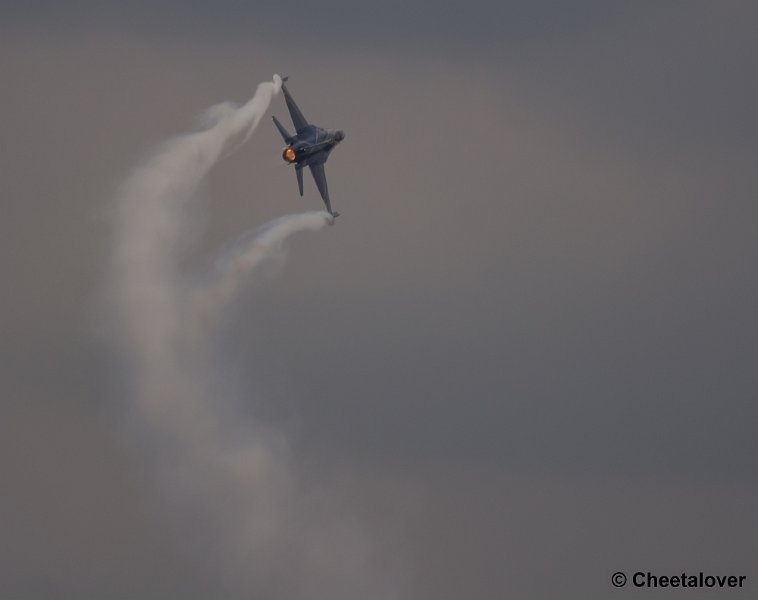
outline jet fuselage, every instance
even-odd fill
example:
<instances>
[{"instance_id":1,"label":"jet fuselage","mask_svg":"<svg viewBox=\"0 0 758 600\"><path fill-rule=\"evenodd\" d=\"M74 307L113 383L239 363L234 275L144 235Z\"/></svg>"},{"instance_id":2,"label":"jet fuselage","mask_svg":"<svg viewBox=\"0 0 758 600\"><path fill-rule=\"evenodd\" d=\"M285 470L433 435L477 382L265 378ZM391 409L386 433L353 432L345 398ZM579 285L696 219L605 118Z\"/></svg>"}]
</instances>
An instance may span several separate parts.
<instances>
[{"instance_id":1,"label":"jet fuselage","mask_svg":"<svg viewBox=\"0 0 758 600\"><path fill-rule=\"evenodd\" d=\"M287 162L304 166L324 163L333 149L344 139L344 133L339 130L327 130L310 124L302 131L286 140L288 145L283 150L283 159Z\"/></svg>"},{"instance_id":2,"label":"jet fuselage","mask_svg":"<svg viewBox=\"0 0 758 600\"><path fill-rule=\"evenodd\" d=\"M272 117L273 122L283 139L286 145L282 152L282 157L286 163L294 165L300 195L303 196L303 167L308 166L327 210L334 219L339 214L332 211L324 166L331 152L345 138L344 131L332 129L323 129L308 122L295 102L284 83L288 79L283 76L281 88L295 129L295 134L291 135L275 116Z\"/></svg>"}]
</instances>

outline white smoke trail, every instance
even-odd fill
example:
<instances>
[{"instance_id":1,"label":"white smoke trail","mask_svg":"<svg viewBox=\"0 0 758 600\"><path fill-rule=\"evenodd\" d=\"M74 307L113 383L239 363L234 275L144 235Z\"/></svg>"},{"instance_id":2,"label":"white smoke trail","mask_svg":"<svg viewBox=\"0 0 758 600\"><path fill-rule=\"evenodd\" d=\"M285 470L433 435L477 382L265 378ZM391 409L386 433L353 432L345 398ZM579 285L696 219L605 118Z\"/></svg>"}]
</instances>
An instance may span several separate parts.
<instances>
[{"instance_id":1,"label":"white smoke trail","mask_svg":"<svg viewBox=\"0 0 758 600\"><path fill-rule=\"evenodd\" d=\"M209 128L172 139L131 174L118 193L113 269L112 296L117 318L118 338L131 362L138 420L143 424L143 441L152 450L167 492L202 518L195 526L208 532L209 553L225 581L225 591L235 598L263 591L268 598L306 597L310 600L376 596L369 588L367 548L359 529L330 513L325 503L305 502L308 495L293 475L291 456L285 438L257 423L246 423L234 410L234 399L218 382L211 336L197 335L197 321L214 322L213 317L227 305L251 270L267 258L279 253L285 240L298 231L321 229L332 217L322 211L287 216L272 222L259 233L237 245L221 262L218 276L201 288L181 274L178 263L182 240L193 226L191 204L198 185L235 137L251 135L282 83L276 75L272 81L260 84L253 98L243 106L220 105L206 112Z\"/></svg>"},{"instance_id":2,"label":"white smoke trail","mask_svg":"<svg viewBox=\"0 0 758 600\"><path fill-rule=\"evenodd\" d=\"M208 111L216 120L208 129L178 137L167 142L123 184L117 198L117 224L114 257L114 298L122 327L121 332L133 359L141 389L137 391L141 410L151 420L172 404L180 401L175 393L167 393L162 389L181 365L175 364L173 346L181 336L181 305L184 284L179 277L176 252L184 234L191 226L190 203L200 182L218 159L226 144L236 136L254 129L267 109L273 96L280 90L281 79L275 75L273 82L261 83L252 99L237 110L226 104Z\"/></svg>"},{"instance_id":3,"label":"white smoke trail","mask_svg":"<svg viewBox=\"0 0 758 600\"><path fill-rule=\"evenodd\" d=\"M312 211L279 218L267 224L258 230L242 237L230 248L223 253L216 265L216 274L206 285L197 287L192 296L190 309L200 322L204 322L214 317L218 307L226 304L233 299L239 288L253 269L266 260L282 254L284 242L295 233L306 230L317 230L334 222L334 218L326 211Z\"/></svg>"}]
</instances>

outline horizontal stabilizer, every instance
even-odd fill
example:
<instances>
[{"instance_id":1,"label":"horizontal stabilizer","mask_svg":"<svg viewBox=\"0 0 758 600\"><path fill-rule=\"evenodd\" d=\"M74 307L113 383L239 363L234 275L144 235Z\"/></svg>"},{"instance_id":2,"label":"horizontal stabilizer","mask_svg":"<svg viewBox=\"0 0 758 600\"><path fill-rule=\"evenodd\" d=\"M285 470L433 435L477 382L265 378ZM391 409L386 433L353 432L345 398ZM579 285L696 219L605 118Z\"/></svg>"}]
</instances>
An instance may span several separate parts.
<instances>
[{"instance_id":1,"label":"horizontal stabilizer","mask_svg":"<svg viewBox=\"0 0 758 600\"><path fill-rule=\"evenodd\" d=\"M285 128L275 116L272 116L272 119L281 136L284 138L285 143L289 143L292 137Z\"/></svg>"},{"instance_id":2,"label":"horizontal stabilizer","mask_svg":"<svg viewBox=\"0 0 758 600\"><path fill-rule=\"evenodd\" d=\"M299 191L301 198L303 195L303 175L302 166L300 165L296 165L296 174L298 185Z\"/></svg>"}]
</instances>

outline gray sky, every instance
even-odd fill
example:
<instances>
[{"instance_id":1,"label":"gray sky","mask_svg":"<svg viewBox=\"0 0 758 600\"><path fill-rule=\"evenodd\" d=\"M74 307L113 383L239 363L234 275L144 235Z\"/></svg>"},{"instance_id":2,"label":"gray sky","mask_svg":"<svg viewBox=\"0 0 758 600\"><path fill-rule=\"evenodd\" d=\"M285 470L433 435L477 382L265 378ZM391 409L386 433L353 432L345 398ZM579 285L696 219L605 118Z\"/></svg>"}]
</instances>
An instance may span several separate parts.
<instances>
[{"instance_id":1,"label":"gray sky","mask_svg":"<svg viewBox=\"0 0 758 600\"><path fill-rule=\"evenodd\" d=\"M290 89L308 118L348 135L327 164L333 206L343 214L335 228L294 238L285 265L258 275L230 315L218 350L246 413L274 426L292 443L297 476L336 488L375 546L376 573L392 572L407 599L631 597L609 583L613 571L698 572L748 575L747 589L728 592L736 598L755 596L757 371L756 160L758 149L755 8L750 2L563 3L535 2L441 4L432 11L422 3L395 2L364 6L347 2L253 7L229 1L211 3L82 2L0 5L2 254L0 470L0 596L7 598L218 598L225 592L193 522L158 491L150 451L129 435L129 376L107 338L109 315L102 297L111 244L113 198L117 185L156 142L191 128L201 109L223 100L245 101L274 72L290 74ZM186 261L186 270L202 268L224 242L278 215L321 207L311 180L301 200L292 173L279 163L280 140L266 118L248 144L217 166L201 191L207 203L206 229ZM287 116L280 96L269 112ZM269 589L255 589L256 598L278 597ZM687 598L715 597L691 590Z\"/></svg>"}]
</instances>

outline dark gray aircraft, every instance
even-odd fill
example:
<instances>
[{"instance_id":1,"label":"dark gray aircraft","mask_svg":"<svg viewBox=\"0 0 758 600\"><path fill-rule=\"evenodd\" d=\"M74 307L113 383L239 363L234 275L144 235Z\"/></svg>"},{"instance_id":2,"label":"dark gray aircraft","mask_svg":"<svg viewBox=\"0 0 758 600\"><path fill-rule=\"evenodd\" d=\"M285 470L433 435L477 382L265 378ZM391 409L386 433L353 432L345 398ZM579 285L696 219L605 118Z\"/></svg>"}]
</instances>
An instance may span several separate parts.
<instances>
[{"instance_id":1,"label":"dark gray aircraft","mask_svg":"<svg viewBox=\"0 0 758 600\"><path fill-rule=\"evenodd\" d=\"M282 154L284 161L289 164L294 164L295 168L300 195L303 196L303 167L309 166L317 187L329 213L335 218L340 215L331 209L324 165L333 149L345 138L344 131L333 129L324 129L308 123L283 82L281 87L296 133L291 135L274 115L272 118L274 123L286 144ZM286 81L288 77L283 77L282 82Z\"/></svg>"}]
</instances>

